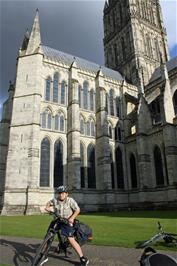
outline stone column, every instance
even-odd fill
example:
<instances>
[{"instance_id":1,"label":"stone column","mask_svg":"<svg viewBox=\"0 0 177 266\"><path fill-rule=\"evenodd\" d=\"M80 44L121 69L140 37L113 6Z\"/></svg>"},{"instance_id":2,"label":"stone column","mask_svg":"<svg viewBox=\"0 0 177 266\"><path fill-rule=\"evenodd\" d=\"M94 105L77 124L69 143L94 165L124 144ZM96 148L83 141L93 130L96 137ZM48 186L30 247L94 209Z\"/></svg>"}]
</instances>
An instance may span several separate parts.
<instances>
[{"instance_id":1,"label":"stone column","mask_svg":"<svg viewBox=\"0 0 177 266\"><path fill-rule=\"evenodd\" d=\"M138 109L138 113L137 134L137 138L136 142L137 142L138 162L139 171L140 183L140 188L148 188L152 187L152 173L151 169L152 169L151 165L151 161L148 142L148 134L147 136L148 131L152 129L152 124L151 115L145 98L142 91L141 91L140 95Z\"/></svg>"},{"instance_id":2,"label":"stone column","mask_svg":"<svg viewBox=\"0 0 177 266\"><path fill-rule=\"evenodd\" d=\"M166 161L167 173L168 177L169 185L176 185L177 183L177 140L176 129L174 125L166 124L163 128L163 134L165 150L165 157Z\"/></svg>"},{"instance_id":3,"label":"stone column","mask_svg":"<svg viewBox=\"0 0 177 266\"><path fill-rule=\"evenodd\" d=\"M111 181L111 168L109 140L108 133L107 113L106 102L106 92L104 88L104 80L103 75L101 70L99 70L97 74L96 81L96 147L97 169L97 188L100 189L110 189L112 188Z\"/></svg>"},{"instance_id":4,"label":"stone column","mask_svg":"<svg viewBox=\"0 0 177 266\"><path fill-rule=\"evenodd\" d=\"M81 185L80 184L80 130L79 109L78 88L78 83L77 66L75 62L73 62L70 69L70 75L68 93L68 116L67 137L68 159L68 185L70 189L79 189Z\"/></svg>"}]
</instances>

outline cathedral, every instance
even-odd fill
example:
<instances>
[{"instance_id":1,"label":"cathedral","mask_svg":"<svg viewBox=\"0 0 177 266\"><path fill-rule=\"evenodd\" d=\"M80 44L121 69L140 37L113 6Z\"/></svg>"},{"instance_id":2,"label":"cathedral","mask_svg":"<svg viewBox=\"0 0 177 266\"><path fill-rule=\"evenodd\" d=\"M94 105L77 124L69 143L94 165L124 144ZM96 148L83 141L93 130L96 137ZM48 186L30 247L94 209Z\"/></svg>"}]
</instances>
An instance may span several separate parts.
<instances>
[{"instance_id":1,"label":"cathedral","mask_svg":"<svg viewBox=\"0 0 177 266\"><path fill-rule=\"evenodd\" d=\"M82 211L94 211L128 209L173 208L177 207L177 57L170 59L168 51L166 31L164 25L159 0L110 0L105 2L103 13L104 27L104 44L105 66L101 66L78 57L54 49L42 44L40 31L39 14L37 9L31 32L26 31L18 56L15 82L9 85L9 96L3 106L3 112L0 128L0 203L1 214L26 214L39 213L40 208L54 195L56 187L62 184L68 185L71 194L78 202Z\"/></svg>"}]
</instances>

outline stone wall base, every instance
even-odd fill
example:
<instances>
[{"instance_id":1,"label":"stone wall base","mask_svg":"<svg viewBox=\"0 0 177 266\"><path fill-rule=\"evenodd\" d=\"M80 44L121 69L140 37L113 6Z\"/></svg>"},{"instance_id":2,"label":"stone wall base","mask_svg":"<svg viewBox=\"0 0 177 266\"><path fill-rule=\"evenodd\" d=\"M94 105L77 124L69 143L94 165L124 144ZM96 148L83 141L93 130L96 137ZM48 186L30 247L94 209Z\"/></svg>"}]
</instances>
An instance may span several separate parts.
<instances>
[{"instance_id":1,"label":"stone wall base","mask_svg":"<svg viewBox=\"0 0 177 266\"><path fill-rule=\"evenodd\" d=\"M119 191L111 190L107 191L103 190L78 190L72 191L71 197L73 197L78 203L81 209L81 212L111 211L126 210L136 210L169 209L173 209L177 208L177 187L171 187L169 188L162 188L149 190L139 191ZM45 206L46 202L54 197L54 193L53 189L35 189L29 188L28 193L23 189L19 190L8 189L4 194L4 200L1 204L1 215L22 215L27 214L27 215L40 213L40 208Z\"/></svg>"}]
</instances>

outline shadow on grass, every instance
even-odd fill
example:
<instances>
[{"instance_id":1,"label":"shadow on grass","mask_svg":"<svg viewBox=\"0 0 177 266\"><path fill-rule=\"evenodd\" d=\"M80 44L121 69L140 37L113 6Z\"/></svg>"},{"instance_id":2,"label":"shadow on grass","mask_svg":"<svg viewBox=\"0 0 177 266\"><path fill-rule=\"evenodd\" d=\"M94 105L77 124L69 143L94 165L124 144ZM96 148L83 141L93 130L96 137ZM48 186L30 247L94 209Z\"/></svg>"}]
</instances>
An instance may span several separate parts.
<instances>
[{"instance_id":1,"label":"shadow on grass","mask_svg":"<svg viewBox=\"0 0 177 266\"><path fill-rule=\"evenodd\" d=\"M1 239L0 242L0 248L1 250L2 246L6 246L5 255L10 258L8 263L11 263L13 260L13 265L18 266L31 266L37 249L39 248L40 244L27 244L15 241L5 240L7 239ZM54 259L58 259L61 263L61 261L65 261L72 265L78 266L80 263L73 260L69 257L67 257L60 255L55 254L55 247L51 247L51 249L48 255L49 260L53 258ZM13 256L11 259L10 256ZM8 264L3 264L6 265Z\"/></svg>"},{"instance_id":2,"label":"shadow on grass","mask_svg":"<svg viewBox=\"0 0 177 266\"><path fill-rule=\"evenodd\" d=\"M170 211L168 210L162 210L164 211L156 210L151 210L141 211L129 210L125 211L123 210L119 210L121 211L109 212L103 212L105 211L95 212L84 213L82 214L83 216L86 215L100 216L117 217L134 218L151 218L168 219L177 219L177 211L175 210Z\"/></svg>"}]
</instances>

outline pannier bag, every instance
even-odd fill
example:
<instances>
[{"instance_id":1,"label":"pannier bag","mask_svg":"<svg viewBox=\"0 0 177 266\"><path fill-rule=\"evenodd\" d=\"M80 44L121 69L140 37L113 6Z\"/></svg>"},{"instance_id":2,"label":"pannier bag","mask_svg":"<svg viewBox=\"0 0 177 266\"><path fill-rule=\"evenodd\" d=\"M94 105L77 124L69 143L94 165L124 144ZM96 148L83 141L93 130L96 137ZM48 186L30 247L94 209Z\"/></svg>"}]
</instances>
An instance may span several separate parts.
<instances>
[{"instance_id":1,"label":"pannier bag","mask_svg":"<svg viewBox=\"0 0 177 266\"><path fill-rule=\"evenodd\" d=\"M168 255L162 254L157 252L153 249L150 247L146 247L141 257L140 261L140 265L143 266L177 266L177 263L175 259Z\"/></svg>"},{"instance_id":2,"label":"pannier bag","mask_svg":"<svg viewBox=\"0 0 177 266\"><path fill-rule=\"evenodd\" d=\"M93 238L92 233L92 229L86 224L82 223L78 222L80 223L77 223L76 228L76 235L78 240L80 244L83 244L87 242L87 241L91 241Z\"/></svg>"}]
</instances>

